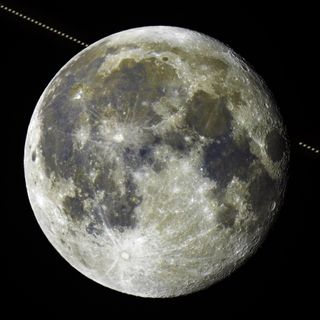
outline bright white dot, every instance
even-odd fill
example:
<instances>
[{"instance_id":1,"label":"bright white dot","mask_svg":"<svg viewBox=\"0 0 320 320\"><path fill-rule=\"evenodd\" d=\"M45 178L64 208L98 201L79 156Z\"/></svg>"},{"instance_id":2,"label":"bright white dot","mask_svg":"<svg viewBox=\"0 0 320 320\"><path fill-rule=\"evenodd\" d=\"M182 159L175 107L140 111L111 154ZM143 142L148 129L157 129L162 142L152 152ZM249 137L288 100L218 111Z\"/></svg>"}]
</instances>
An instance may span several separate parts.
<instances>
[{"instance_id":1,"label":"bright white dot","mask_svg":"<svg viewBox=\"0 0 320 320\"><path fill-rule=\"evenodd\" d=\"M124 251L124 252L121 253L121 257L126 260L128 260L130 256L129 253L128 253Z\"/></svg>"},{"instance_id":2,"label":"bright white dot","mask_svg":"<svg viewBox=\"0 0 320 320\"><path fill-rule=\"evenodd\" d=\"M174 193L179 193L180 192L180 188L179 188L175 186L172 191Z\"/></svg>"},{"instance_id":3,"label":"bright white dot","mask_svg":"<svg viewBox=\"0 0 320 320\"><path fill-rule=\"evenodd\" d=\"M46 201L42 195L38 194L36 196L36 200L40 208L44 207Z\"/></svg>"},{"instance_id":4,"label":"bright white dot","mask_svg":"<svg viewBox=\"0 0 320 320\"><path fill-rule=\"evenodd\" d=\"M113 140L117 142L122 142L124 139L123 135L120 133L116 133L118 134L114 135Z\"/></svg>"},{"instance_id":5,"label":"bright white dot","mask_svg":"<svg viewBox=\"0 0 320 320\"><path fill-rule=\"evenodd\" d=\"M83 96L83 92L84 91L80 90L74 95L73 99L76 100L78 100L82 98Z\"/></svg>"}]
</instances>

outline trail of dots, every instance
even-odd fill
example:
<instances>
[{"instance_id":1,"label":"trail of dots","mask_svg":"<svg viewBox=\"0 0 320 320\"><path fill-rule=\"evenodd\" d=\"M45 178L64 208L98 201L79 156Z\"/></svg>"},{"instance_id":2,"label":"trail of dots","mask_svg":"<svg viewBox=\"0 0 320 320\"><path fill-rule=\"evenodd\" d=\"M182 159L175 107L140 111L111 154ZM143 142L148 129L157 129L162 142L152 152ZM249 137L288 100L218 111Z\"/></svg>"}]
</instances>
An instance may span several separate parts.
<instances>
[{"instance_id":1,"label":"trail of dots","mask_svg":"<svg viewBox=\"0 0 320 320\"><path fill-rule=\"evenodd\" d=\"M313 147L302 142L299 142L299 145L304 148L305 148L315 153L319 154L320 151L314 147Z\"/></svg>"},{"instance_id":2,"label":"trail of dots","mask_svg":"<svg viewBox=\"0 0 320 320\"><path fill-rule=\"evenodd\" d=\"M31 18L30 17L23 14L4 5L0 4L0 9L1 9L19 17L36 25L52 32L58 35L76 43L85 47L89 46L88 45L88 44L81 41L67 34L60 31L41 22ZM306 144L302 142L298 142L300 146L309 150L317 154L319 154L320 153L319 149L313 147Z\"/></svg>"},{"instance_id":3,"label":"trail of dots","mask_svg":"<svg viewBox=\"0 0 320 320\"><path fill-rule=\"evenodd\" d=\"M1 9L14 15L15 15L20 18L30 22L42 28L52 32L58 35L82 46L86 47L89 45L77 39L76 38L69 35L56 29L45 24L41 22L23 14L4 5L0 4L0 9Z\"/></svg>"}]
</instances>

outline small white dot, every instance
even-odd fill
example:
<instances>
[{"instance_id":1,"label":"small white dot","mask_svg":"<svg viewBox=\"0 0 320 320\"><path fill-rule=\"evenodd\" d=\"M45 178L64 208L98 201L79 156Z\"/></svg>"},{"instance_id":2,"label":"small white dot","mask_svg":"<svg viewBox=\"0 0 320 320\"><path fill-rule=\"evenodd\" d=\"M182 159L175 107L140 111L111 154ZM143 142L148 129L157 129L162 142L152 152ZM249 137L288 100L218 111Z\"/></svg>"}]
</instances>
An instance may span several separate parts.
<instances>
[{"instance_id":1,"label":"small white dot","mask_svg":"<svg viewBox=\"0 0 320 320\"><path fill-rule=\"evenodd\" d=\"M118 134L114 135L113 140L119 143L123 141L124 139L123 135L120 133L116 133Z\"/></svg>"},{"instance_id":2,"label":"small white dot","mask_svg":"<svg viewBox=\"0 0 320 320\"><path fill-rule=\"evenodd\" d=\"M128 260L130 256L127 252L126 253L125 251L121 253L121 257L126 260Z\"/></svg>"}]
</instances>

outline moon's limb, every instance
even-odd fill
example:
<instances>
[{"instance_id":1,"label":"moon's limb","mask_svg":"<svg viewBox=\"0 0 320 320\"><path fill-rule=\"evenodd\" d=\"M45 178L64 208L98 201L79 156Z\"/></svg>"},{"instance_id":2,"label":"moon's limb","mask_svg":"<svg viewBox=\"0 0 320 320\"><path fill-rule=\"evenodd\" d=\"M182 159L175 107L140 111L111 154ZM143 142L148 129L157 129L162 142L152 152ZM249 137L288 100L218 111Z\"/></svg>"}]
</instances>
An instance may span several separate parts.
<instances>
[{"instance_id":1,"label":"moon's limb","mask_svg":"<svg viewBox=\"0 0 320 320\"><path fill-rule=\"evenodd\" d=\"M169 27L148 27L125 31L103 39L85 49L67 63L52 80L39 100L29 126L25 148L25 177L30 201L39 224L50 241L63 257L78 270L93 280L118 291L146 297L166 297L187 294L204 288L225 277L243 262L260 244L281 204L286 181L288 154L285 129L275 104L261 79L232 50L215 40L189 30Z\"/></svg>"}]
</instances>

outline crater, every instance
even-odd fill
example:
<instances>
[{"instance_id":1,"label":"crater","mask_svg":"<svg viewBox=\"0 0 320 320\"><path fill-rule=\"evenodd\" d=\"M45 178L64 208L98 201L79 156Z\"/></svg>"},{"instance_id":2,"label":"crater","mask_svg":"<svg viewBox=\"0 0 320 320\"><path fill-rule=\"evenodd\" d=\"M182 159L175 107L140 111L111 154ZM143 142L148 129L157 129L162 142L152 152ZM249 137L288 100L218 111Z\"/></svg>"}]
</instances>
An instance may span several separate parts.
<instances>
[{"instance_id":1,"label":"crater","mask_svg":"<svg viewBox=\"0 0 320 320\"><path fill-rule=\"evenodd\" d=\"M33 162L36 160L36 153L35 149L32 153L31 157Z\"/></svg>"},{"instance_id":2,"label":"crater","mask_svg":"<svg viewBox=\"0 0 320 320\"><path fill-rule=\"evenodd\" d=\"M122 253L121 251L121 256L124 260L128 260L130 257L129 253L128 253L124 251Z\"/></svg>"}]
</instances>

